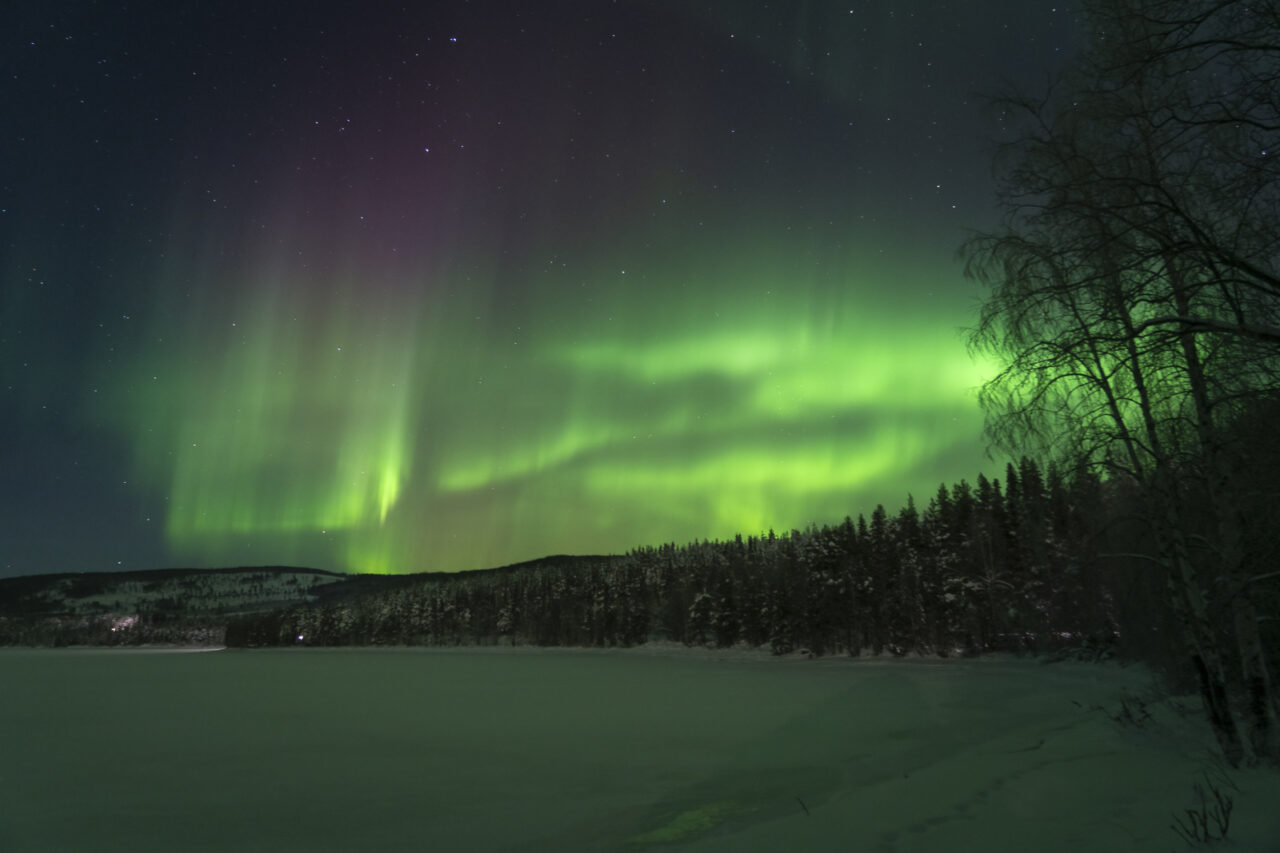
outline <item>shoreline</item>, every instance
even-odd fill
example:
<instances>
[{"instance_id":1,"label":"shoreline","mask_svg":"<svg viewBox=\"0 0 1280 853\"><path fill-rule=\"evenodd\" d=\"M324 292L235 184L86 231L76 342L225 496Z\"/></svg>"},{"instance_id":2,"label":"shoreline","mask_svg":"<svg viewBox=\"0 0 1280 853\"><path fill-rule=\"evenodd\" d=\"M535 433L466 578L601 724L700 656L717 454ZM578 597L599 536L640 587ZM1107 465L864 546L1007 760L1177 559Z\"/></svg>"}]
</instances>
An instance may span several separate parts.
<instances>
[{"instance_id":1,"label":"shoreline","mask_svg":"<svg viewBox=\"0 0 1280 853\"><path fill-rule=\"evenodd\" d=\"M923 666L984 665L1020 663L1041 665L1072 664L1103 665L1119 669L1140 668L1142 664L1111 659L1094 661L1071 658L1054 659L1044 654L1026 655L1004 652L965 656L909 653L898 657L888 653L852 656L845 653L815 656L802 649L778 656L768 648L739 644L729 647L689 646L679 642L662 640L626 647L507 645L386 645L318 646L301 645L246 647L171 645L139 645L1 646L0 652L34 652L88 654L171 654L220 652L247 653L271 652L324 654L331 653L516 656L570 655L588 657L647 657L720 662L743 662L802 665L825 668L837 666Z\"/></svg>"}]
</instances>

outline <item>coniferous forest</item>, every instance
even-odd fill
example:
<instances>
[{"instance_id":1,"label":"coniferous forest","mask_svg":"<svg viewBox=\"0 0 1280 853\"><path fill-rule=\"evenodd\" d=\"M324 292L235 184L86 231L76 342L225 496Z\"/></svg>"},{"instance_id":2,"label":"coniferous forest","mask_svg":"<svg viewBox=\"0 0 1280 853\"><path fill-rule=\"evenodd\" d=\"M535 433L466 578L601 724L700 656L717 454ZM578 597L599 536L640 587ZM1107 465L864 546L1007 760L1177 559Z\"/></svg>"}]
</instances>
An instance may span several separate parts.
<instances>
[{"instance_id":1,"label":"coniferous forest","mask_svg":"<svg viewBox=\"0 0 1280 853\"><path fill-rule=\"evenodd\" d=\"M1044 471L1034 460L1008 465L1003 478L943 485L922 509L912 499L892 514L882 506L837 525L678 545L639 548L621 556L543 561L536 565L467 573L421 575L414 583L350 598L237 617L227 626L228 645L501 644L633 646L655 638L693 645L766 647L778 654L974 654L986 651L1047 652L1098 657L1122 650L1141 657L1163 646L1168 613L1153 604L1153 577L1130 559L1110 556L1106 507L1125 498L1093 477L1065 478L1055 465Z\"/></svg>"}]
</instances>

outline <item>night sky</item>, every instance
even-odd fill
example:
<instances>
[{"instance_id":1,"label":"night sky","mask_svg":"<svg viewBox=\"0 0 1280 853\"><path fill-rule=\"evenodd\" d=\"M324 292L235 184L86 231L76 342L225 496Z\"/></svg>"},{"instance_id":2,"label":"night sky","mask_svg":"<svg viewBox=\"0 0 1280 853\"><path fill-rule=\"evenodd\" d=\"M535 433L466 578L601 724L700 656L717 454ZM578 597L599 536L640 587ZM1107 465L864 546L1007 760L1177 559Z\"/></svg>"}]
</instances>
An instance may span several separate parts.
<instances>
[{"instance_id":1,"label":"night sky","mask_svg":"<svg viewBox=\"0 0 1280 853\"><path fill-rule=\"evenodd\" d=\"M966 231L995 223L989 140L1001 127L973 94L1013 83L1038 88L1071 48L1073 12L1050 2L671 2L150 3L17 1L0 18L0 574L283 563L372 573L474 569L559 553L617 553L638 545L784 530L931 497L938 485L989 470L974 389L993 368L967 355L961 328L972 323L979 293L953 256Z\"/></svg>"}]
</instances>

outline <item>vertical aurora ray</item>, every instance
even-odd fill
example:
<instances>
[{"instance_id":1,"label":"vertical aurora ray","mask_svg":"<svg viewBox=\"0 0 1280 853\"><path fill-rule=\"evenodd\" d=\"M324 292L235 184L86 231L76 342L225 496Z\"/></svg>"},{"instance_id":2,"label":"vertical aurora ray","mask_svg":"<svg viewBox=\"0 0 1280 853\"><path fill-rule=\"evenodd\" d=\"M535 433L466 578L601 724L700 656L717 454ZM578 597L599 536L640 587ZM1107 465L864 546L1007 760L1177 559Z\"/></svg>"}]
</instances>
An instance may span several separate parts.
<instances>
[{"instance_id":1,"label":"vertical aurora ray","mask_svg":"<svg viewBox=\"0 0 1280 853\"><path fill-rule=\"evenodd\" d=\"M119 396L133 401L133 407L112 414L132 435L136 463L167 496L166 534L176 554L189 559L243 559L247 548L262 548L261 559L282 562L317 558L316 542L346 541L352 555L372 552L352 543L386 527L412 474L416 350L409 343L418 330L417 298L400 296L392 300L377 288L351 280L290 282L276 277L243 282L219 281L208 286L237 295L190 308L186 334L169 343L162 338L114 383ZM363 558L345 564L365 572L386 567Z\"/></svg>"}]
</instances>

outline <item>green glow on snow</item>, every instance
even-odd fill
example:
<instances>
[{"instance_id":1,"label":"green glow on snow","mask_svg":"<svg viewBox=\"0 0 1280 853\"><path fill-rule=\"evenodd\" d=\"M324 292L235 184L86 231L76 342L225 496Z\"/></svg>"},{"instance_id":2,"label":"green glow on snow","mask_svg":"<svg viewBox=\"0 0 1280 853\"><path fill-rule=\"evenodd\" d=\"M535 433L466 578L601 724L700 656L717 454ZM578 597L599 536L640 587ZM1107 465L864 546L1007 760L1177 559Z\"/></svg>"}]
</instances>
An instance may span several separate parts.
<instances>
[{"instance_id":1,"label":"green glow on snow","mask_svg":"<svg viewBox=\"0 0 1280 853\"><path fill-rule=\"evenodd\" d=\"M732 802L713 802L677 814L667 824L647 832L628 838L628 842L638 844L667 844L687 840L691 837L711 830L729 818L752 811L753 810Z\"/></svg>"}]
</instances>

